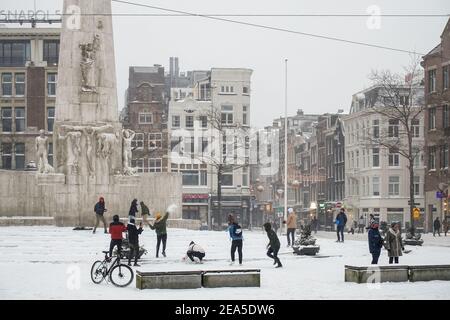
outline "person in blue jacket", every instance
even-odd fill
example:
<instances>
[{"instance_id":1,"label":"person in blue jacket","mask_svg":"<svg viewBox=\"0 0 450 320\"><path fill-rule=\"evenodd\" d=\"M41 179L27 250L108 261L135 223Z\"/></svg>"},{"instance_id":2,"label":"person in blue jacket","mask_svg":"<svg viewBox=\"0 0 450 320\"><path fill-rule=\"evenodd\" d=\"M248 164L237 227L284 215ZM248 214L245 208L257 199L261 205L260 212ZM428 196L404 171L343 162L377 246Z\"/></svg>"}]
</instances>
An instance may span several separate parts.
<instances>
[{"instance_id":1,"label":"person in blue jacket","mask_svg":"<svg viewBox=\"0 0 450 320\"><path fill-rule=\"evenodd\" d=\"M336 220L335 222L337 226L337 241L335 242L344 242L344 229L347 222L347 217L345 213L345 209L343 207L340 211L340 213L336 216Z\"/></svg>"},{"instance_id":2,"label":"person in blue jacket","mask_svg":"<svg viewBox=\"0 0 450 320\"><path fill-rule=\"evenodd\" d=\"M242 252L243 242L242 229L240 225L236 222L234 217L231 213L228 218L228 221L229 225L227 230L228 230L230 237L232 241L231 250L231 261L230 265L233 265L235 261L235 253L237 248L239 259L239 265L242 265Z\"/></svg>"},{"instance_id":3,"label":"person in blue jacket","mask_svg":"<svg viewBox=\"0 0 450 320\"><path fill-rule=\"evenodd\" d=\"M373 221L368 232L368 234L369 250L372 256L372 260L371 264L378 264L378 260L381 252L381 249L383 245L383 239L379 231L379 224L375 221Z\"/></svg>"}]
</instances>

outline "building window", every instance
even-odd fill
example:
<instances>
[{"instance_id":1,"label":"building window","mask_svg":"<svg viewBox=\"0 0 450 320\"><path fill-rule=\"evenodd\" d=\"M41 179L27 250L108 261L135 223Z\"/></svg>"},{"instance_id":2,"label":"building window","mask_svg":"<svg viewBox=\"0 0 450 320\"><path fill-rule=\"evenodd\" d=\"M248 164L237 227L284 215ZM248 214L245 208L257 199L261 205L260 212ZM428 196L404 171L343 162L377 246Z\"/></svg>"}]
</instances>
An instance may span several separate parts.
<instances>
[{"instance_id":1,"label":"building window","mask_svg":"<svg viewBox=\"0 0 450 320\"><path fill-rule=\"evenodd\" d=\"M25 113L25 108L23 107L17 107L13 110L15 110L15 131L18 132L24 132L26 128Z\"/></svg>"},{"instance_id":2,"label":"building window","mask_svg":"<svg viewBox=\"0 0 450 320\"><path fill-rule=\"evenodd\" d=\"M158 159L150 158L149 161L149 172L161 172L162 170L162 159Z\"/></svg>"},{"instance_id":3,"label":"building window","mask_svg":"<svg viewBox=\"0 0 450 320\"><path fill-rule=\"evenodd\" d=\"M380 196L380 178L376 176L375 176L373 177L372 178L372 188L373 196Z\"/></svg>"},{"instance_id":4,"label":"building window","mask_svg":"<svg viewBox=\"0 0 450 320\"><path fill-rule=\"evenodd\" d=\"M249 94L249 87L247 86L243 86L243 94Z\"/></svg>"},{"instance_id":5,"label":"building window","mask_svg":"<svg viewBox=\"0 0 450 320\"><path fill-rule=\"evenodd\" d=\"M443 108L443 128L448 128L450 125L450 118L449 105L444 105Z\"/></svg>"},{"instance_id":6,"label":"building window","mask_svg":"<svg viewBox=\"0 0 450 320\"><path fill-rule=\"evenodd\" d=\"M25 66L26 61L30 60L31 53L30 46L30 41L2 41L0 44L0 67L21 67Z\"/></svg>"},{"instance_id":7,"label":"building window","mask_svg":"<svg viewBox=\"0 0 450 320\"><path fill-rule=\"evenodd\" d=\"M47 65L57 65L59 61L59 52L60 46L59 41L52 41L44 40L44 45L43 60L47 62Z\"/></svg>"},{"instance_id":8,"label":"building window","mask_svg":"<svg viewBox=\"0 0 450 320\"><path fill-rule=\"evenodd\" d=\"M131 164L133 168L137 168L137 172L140 173L144 172L144 159L135 159L137 160L132 160L132 162Z\"/></svg>"},{"instance_id":9,"label":"building window","mask_svg":"<svg viewBox=\"0 0 450 320\"><path fill-rule=\"evenodd\" d=\"M420 149L416 147L413 147L412 154L414 158L414 164L413 164L415 168L417 168L421 166L421 156Z\"/></svg>"},{"instance_id":10,"label":"building window","mask_svg":"<svg viewBox=\"0 0 450 320\"><path fill-rule=\"evenodd\" d=\"M450 66L449 65L442 67L443 75L443 90L448 89L449 87L449 70Z\"/></svg>"},{"instance_id":11,"label":"building window","mask_svg":"<svg viewBox=\"0 0 450 320\"><path fill-rule=\"evenodd\" d=\"M243 106L243 123L244 125L248 125L248 115L247 110L248 112L248 108L247 106Z\"/></svg>"},{"instance_id":12,"label":"building window","mask_svg":"<svg viewBox=\"0 0 450 320\"><path fill-rule=\"evenodd\" d=\"M48 162L52 167L53 165L53 143L49 143L48 146Z\"/></svg>"},{"instance_id":13,"label":"building window","mask_svg":"<svg viewBox=\"0 0 450 320\"><path fill-rule=\"evenodd\" d=\"M429 115L428 124L429 130L437 128L436 127L436 108L430 108L428 111Z\"/></svg>"},{"instance_id":14,"label":"building window","mask_svg":"<svg viewBox=\"0 0 450 320\"><path fill-rule=\"evenodd\" d=\"M180 137L172 137L171 140L171 144L170 148L171 152L175 152L179 154L180 155L182 155L182 153L180 149L182 138Z\"/></svg>"},{"instance_id":15,"label":"building window","mask_svg":"<svg viewBox=\"0 0 450 320\"><path fill-rule=\"evenodd\" d=\"M2 95L5 96L12 96L12 73L3 73L2 76Z\"/></svg>"},{"instance_id":16,"label":"building window","mask_svg":"<svg viewBox=\"0 0 450 320\"><path fill-rule=\"evenodd\" d=\"M144 112L146 113L139 113L139 124L152 124L153 122L153 117L152 113L150 113Z\"/></svg>"},{"instance_id":17,"label":"building window","mask_svg":"<svg viewBox=\"0 0 450 320\"><path fill-rule=\"evenodd\" d=\"M436 71L435 69L433 70L429 70L428 73L428 82L429 88L428 92L431 93L436 91Z\"/></svg>"},{"instance_id":18,"label":"building window","mask_svg":"<svg viewBox=\"0 0 450 320\"><path fill-rule=\"evenodd\" d=\"M380 134L379 127L379 120L373 120L372 123L373 138L379 138L379 132Z\"/></svg>"},{"instance_id":19,"label":"building window","mask_svg":"<svg viewBox=\"0 0 450 320\"><path fill-rule=\"evenodd\" d=\"M2 150L1 148L2 154L2 169L12 169L12 144L10 143L2 143Z\"/></svg>"},{"instance_id":20,"label":"building window","mask_svg":"<svg viewBox=\"0 0 450 320\"><path fill-rule=\"evenodd\" d=\"M194 126L194 117L192 116L186 116L185 119L185 124L186 128L193 128Z\"/></svg>"},{"instance_id":21,"label":"building window","mask_svg":"<svg viewBox=\"0 0 450 320\"><path fill-rule=\"evenodd\" d=\"M222 175L222 186L233 186L233 170L231 169L224 169Z\"/></svg>"},{"instance_id":22,"label":"building window","mask_svg":"<svg viewBox=\"0 0 450 320\"><path fill-rule=\"evenodd\" d=\"M179 128L180 126L180 116L178 115L173 115L172 118L172 127L175 128Z\"/></svg>"},{"instance_id":23,"label":"building window","mask_svg":"<svg viewBox=\"0 0 450 320\"><path fill-rule=\"evenodd\" d=\"M226 125L230 125L233 124L233 106L229 105L223 105L221 108L221 120L222 124Z\"/></svg>"},{"instance_id":24,"label":"building window","mask_svg":"<svg viewBox=\"0 0 450 320\"><path fill-rule=\"evenodd\" d=\"M2 113L2 132L12 132L12 108L8 107L5 107L1 109Z\"/></svg>"},{"instance_id":25,"label":"building window","mask_svg":"<svg viewBox=\"0 0 450 320\"><path fill-rule=\"evenodd\" d=\"M420 121L417 119L411 121L411 125L412 137L415 138L419 138L420 136Z\"/></svg>"},{"instance_id":26,"label":"building window","mask_svg":"<svg viewBox=\"0 0 450 320\"><path fill-rule=\"evenodd\" d=\"M405 106L405 107L409 106L409 103L410 99L409 95L405 96L401 96L399 97L400 99L399 98L400 102L399 100L401 106Z\"/></svg>"},{"instance_id":27,"label":"building window","mask_svg":"<svg viewBox=\"0 0 450 320\"><path fill-rule=\"evenodd\" d=\"M398 137L399 135L399 120L395 119L389 119L388 134L389 137Z\"/></svg>"},{"instance_id":28,"label":"building window","mask_svg":"<svg viewBox=\"0 0 450 320\"><path fill-rule=\"evenodd\" d=\"M207 116L200 116L201 127L203 128L207 128L208 124L208 120Z\"/></svg>"},{"instance_id":29,"label":"building window","mask_svg":"<svg viewBox=\"0 0 450 320\"><path fill-rule=\"evenodd\" d=\"M132 148L135 149L143 149L144 143L144 133L136 133L134 138L132 142Z\"/></svg>"},{"instance_id":30,"label":"building window","mask_svg":"<svg viewBox=\"0 0 450 320\"><path fill-rule=\"evenodd\" d=\"M432 146L430 147L429 148L429 153L428 164L428 168L429 170L433 170L436 169L436 146Z\"/></svg>"},{"instance_id":31,"label":"building window","mask_svg":"<svg viewBox=\"0 0 450 320\"><path fill-rule=\"evenodd\" d=\"M221 92L219 93L234 93L234 87L232 86L221 86Z\"/></svg>"},{"instance_id":32,"label":"building window","mask_svg":"<svg viewBox=\"0 0 450 320\"><path fill-rule=\"evenodd\" d=\"M16 170L23 170L25 167L25 144L23 143L16 143L15 146L15 166Z\"/></svg>"},{"instance_id":33,"label":"building window","mask_svg":"<svg viewBox=\"0 0 450 320\"><path fill-rule=\"evenodd\" d=\"M372 151L372 167L380 167L380 161L379 148L373 148Z\"/></svg>"},{"instance_id":34,"label":"building window","mask_svg":"<svg viewBox=\"0 0 450 320\"><path fill-rule=\"evenodd\" d=\"M414 195L416 196L420 196L420 176L414 176L414 185L413 183L414 191Z\"/></svg>"},{"instance_id":35,"label":"building window","mask_svg":"<svg viewBox=\"0 0 450 320\"><path fill-rule=\"evenodd\" d=\"M441 151L440 160L440 167L443 168L448 168L449 164L449 145L447 144L445 144L440 147Z\"/></svg>"},{"instance_id":36,"label":"building window","mask_svg":"<svg viewBox=\"0 0 450 320\"><path fill-rule=\"evenodd\" d=\"M55 73L49 73L47 76L47 90L48 96L56 96L57 78L57 74Z\"/></svg>"},{"instance_id":37,"label":"building window","mask_svg":"<svg viewBox=\"0 0 450 320\"><path fill-rule=\"evenodd\" d=\"M54 123L55 119L55 107L48 107L47 110L47 128L48 132L53 132Z\"/></svg>"},{"instance_id":38,"label":"building window","mask_svg":"<svg viewBox=\"0 0 450 320\"><path fill-rule=\"evenodd\" d=\"M399 176L390 176L389 179L389 196L398 196L399 194L400 179Z\"/></svg>"},{"instance_id":39,"label":"building window","mask_svg":"<svg viewBox=\"0 0 450 320\"><path fill-rule=\"evenodd\" d=\"M389 166L392 167L398 167L399 165L399 156L398 149L394 148L390 148L389 151L389 157L388 155L389 161Z\"/></svg>"},{"instance_id":40,"label":"building window","mask_svg":"<svg viewBox=\"0 0 450 320\"><path fill-rule=\"evenodd\" d=\"M25 74L23 73L16 73L15 76L15 95L18 96L24 96L25 94Z\"/></svg>"},{"instance_id":41,"label":"building window","mask_svg":"<svg viewBox=\"0 0 450 320\"><path fill-rule=\"evenodd\" d=\"M249 175L249 168L247 167L243 167L242 170L242 186L244 187L248 187L249 183L248 185Z\"/></svg>"},{"instance_id":42,"label":"building window","mask_svg":"<svg viewBox=\"0 0 450 320\"><path fill-rule=\"evenodd\" d=\"M162 134L160 133L149 133L149 149L154 149L161 148L162 146Z\"/></svg>"}]
</instances>

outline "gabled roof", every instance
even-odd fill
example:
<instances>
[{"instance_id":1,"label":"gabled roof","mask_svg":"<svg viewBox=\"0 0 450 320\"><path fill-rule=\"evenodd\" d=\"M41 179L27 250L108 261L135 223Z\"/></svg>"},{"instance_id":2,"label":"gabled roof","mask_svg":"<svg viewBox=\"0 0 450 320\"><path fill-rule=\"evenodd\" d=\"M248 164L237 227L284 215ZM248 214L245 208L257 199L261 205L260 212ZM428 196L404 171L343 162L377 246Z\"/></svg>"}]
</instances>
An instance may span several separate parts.
<instances>
[{"instance_id":1,"label":"gabled roof","mask_svg":"<svg viewBox=\"0 0 450 320\"><path fill-rule=\"evenodd\" d=\"M441 40L442 38L446 32L450 31L450 17L449 20L447 22L446 26L445 26L443 31L441 35Z\"/></svg>"}]
</instances>

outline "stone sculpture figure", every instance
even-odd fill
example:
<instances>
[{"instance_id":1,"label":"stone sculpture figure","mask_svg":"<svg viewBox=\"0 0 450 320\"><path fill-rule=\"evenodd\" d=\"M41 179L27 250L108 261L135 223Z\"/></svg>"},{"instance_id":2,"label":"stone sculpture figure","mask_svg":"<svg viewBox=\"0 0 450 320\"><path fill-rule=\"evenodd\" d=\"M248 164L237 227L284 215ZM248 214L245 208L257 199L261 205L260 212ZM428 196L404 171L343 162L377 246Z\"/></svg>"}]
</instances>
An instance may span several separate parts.
<instances>
[{"instance_id":1,"label":"stone sculpture figure","mask_svg":"<svg viewBox=\"0 0 450 320\"><path fill-rule=\"evenodd\" d=\"M48 160L48 145L49 147L48 137L45 136L45 132L44 130L40 130L40 134L37 138L36 136L35 144L38 163L38 172L42 174L44 174L53 173L54 171L53 167L49 165Z\"/></svg>"},{"instance_id":2,"label":"stone sculpture figure","mask_svg":"<svg viewBox=\"0 0 450 320\"><path fill-rule=\"evenodd\" d=\"M70 169L72 174L76 174L79 173L79 159L81 152L81 148L80 144L81 140L81 132L76 131L72 131L67 133L66 138L67 136L68 150L68 163L67 163Z\"/></svg>"},{"instance_id":3,"label":"stone sculpture figure","mask_svg":"<svg viewBox=\"0 0 450 320\"><path fill-rule=\"evenodd\" d=\"M123 167L124 175L133 175L137 172L131 167L132 151L132 140L133 140L135 136L135 132L129 129L124 129L123 132L123 144L122 148L123 152Z\"/></svg>"},{"instance_id":4,"label":"stone sculpture figure","mask_svg":"<svg viewBox=\"0 0 450 320\"><path fill-rule=\"evenodd\" d=\"M81 68L82 82L82 92L96 92L96 52L99 48L100 43L100 39L98 35L95 35L92 43L80 44L79 46L81 50L82 58L80 64Z\"/></svg>"},{"instance_id":5,"label":"stone sculpture figure","mask_svg":"<svg viewBox=\"0 0 450 320\"><path fill-rule=\"evenodd\" d=\"M93 128L88 126L83 129L84 134L85 132L86 140L86 155L88 167L89 174L92 175L94 174L94 161L93 146L93 142L95 131Z\"/></svg>"}]
</instances>

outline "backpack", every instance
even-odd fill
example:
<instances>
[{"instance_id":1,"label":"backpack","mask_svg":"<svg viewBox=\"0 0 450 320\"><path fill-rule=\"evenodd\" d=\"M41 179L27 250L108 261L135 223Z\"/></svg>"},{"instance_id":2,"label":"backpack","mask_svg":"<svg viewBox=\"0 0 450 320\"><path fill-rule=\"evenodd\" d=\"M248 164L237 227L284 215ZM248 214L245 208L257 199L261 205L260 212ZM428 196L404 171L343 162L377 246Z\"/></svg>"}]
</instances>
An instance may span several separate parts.
<instances>
[{"instance_id":1,"label":"backpack","mask_svg":"<svg viewBox=\"0 0 450 320\"><path fill-rule=\"evenodd\" d=\"M233 234L234 237L242 237L242 228L239 224L235 224L235 226Z\"/></svg>"}]
</instances>

